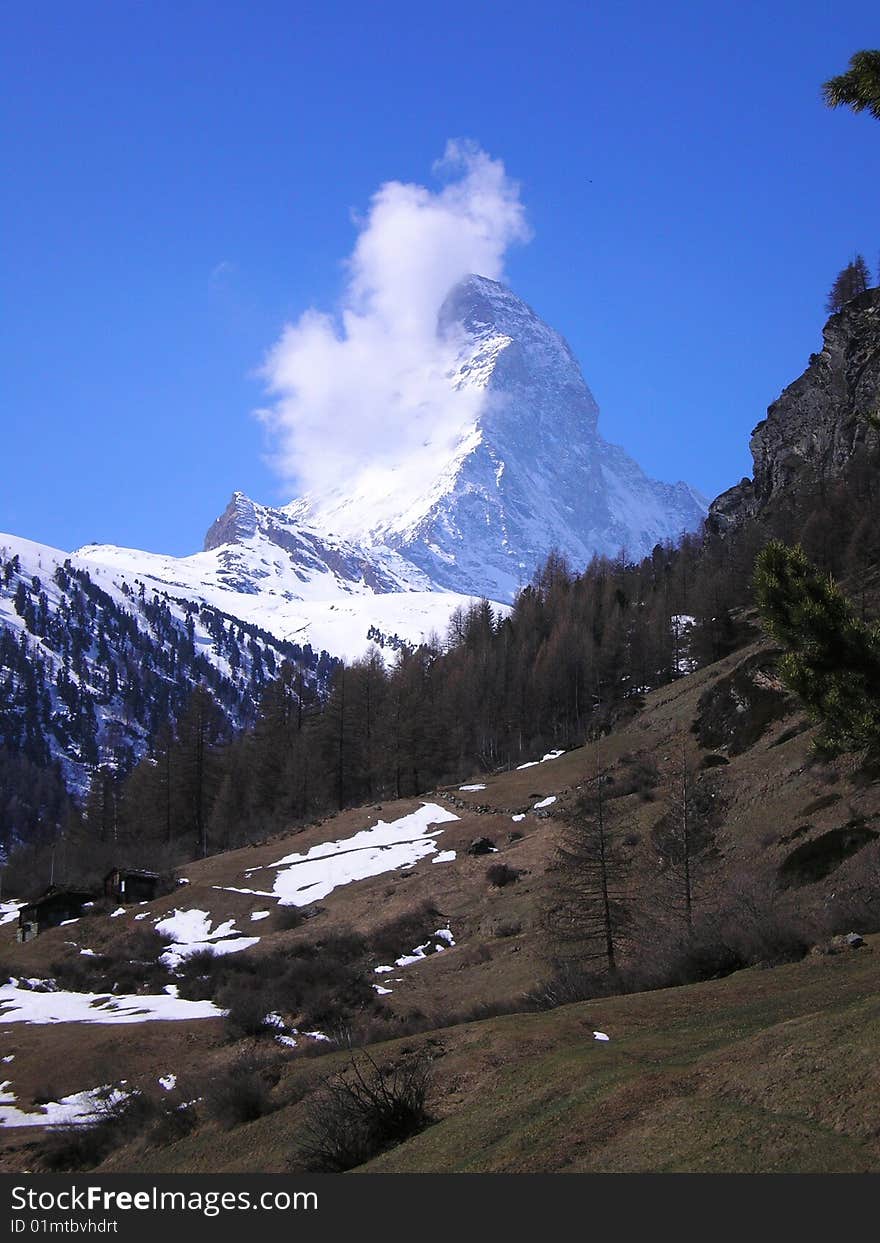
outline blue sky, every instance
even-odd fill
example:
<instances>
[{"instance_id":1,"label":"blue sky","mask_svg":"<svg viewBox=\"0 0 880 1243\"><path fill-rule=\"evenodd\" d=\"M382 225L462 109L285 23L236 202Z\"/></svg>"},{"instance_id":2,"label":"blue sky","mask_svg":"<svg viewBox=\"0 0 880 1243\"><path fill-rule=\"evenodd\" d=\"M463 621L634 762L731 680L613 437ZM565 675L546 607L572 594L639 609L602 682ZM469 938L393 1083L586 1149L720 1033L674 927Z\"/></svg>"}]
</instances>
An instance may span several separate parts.
<instances>
[{"instance_id":1,"label":"blue sky","mask_svg":"<svg viewBox=\"0 0 880 1243\"><path fill-rule=\"evenodd\" d=\"M749 472L748 432L820 345L826 294L838 270L859 250L877 273L880 125L868 117L823 107L819 86L859 49L880 44L875 2L681 3L403 4L239 2L18 2L4 5L0 41L4 141L2 367L5 460L0 495L0 529L70 549L93 539L175 553L192 552L235 487L272 504L292 498L273 465L276 450L253 411L267 400L257 371L283 328L310 307L332 312L345 290L345 264L377 188L392 179L439 189L431 168L451 138L471 138L517 181L533 240L510 246L504 261L508 283L570 341L601 408L600 428L658 478L688 480L712 496Z\"/></svg>"}]
</instances>

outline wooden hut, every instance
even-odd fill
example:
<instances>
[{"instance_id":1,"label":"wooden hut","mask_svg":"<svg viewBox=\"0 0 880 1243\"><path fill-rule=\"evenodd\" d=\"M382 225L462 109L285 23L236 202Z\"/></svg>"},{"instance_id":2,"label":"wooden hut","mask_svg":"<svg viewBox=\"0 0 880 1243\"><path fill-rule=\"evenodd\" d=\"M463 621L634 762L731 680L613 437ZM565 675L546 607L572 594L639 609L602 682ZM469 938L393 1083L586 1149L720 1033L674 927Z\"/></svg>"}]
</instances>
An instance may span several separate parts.
<instances>
[{"instance_id":1,"label":"wooden hut","mask_svg":"<svg viewBox=\"0 0 880 1243\"><path fill-rule=\"evenodd\" d=\"M61 887L53 885L38 899L21 907L19 913L19 925L17 939L21 942L29 941L47 929L61 925L65 922L79 917L87 903L94 899L94 893L85 890Z\"/></svg>"},{"instance_id":2,"label":"wooden hut","mask_svg":"<svg viewBox=\"0 0 880 1243\"><path fill-rule=\"evenodd\" d=\"M159 877L156 872L142 869L129 869L114 867L104 878L103 887L105 897L126 904L152 901L157 896Z\"/></svg>"}]
</instances>

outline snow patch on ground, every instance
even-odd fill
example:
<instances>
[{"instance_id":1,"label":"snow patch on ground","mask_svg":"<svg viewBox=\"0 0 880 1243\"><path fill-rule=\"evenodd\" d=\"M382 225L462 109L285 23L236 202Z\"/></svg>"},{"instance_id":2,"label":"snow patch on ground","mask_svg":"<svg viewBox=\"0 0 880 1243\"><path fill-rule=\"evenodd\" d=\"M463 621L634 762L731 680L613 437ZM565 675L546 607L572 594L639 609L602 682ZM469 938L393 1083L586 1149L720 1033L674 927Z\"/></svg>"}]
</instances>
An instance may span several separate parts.
<instances>
[{"instance_id":1,"label":"snow patch on ground","mask_svg":"<svg viewBox=\"0 0 880 1243\"><path fill-rule=\"evenodd\" d=\"M431 859L432 864L443 863L454 861L456 859L457 855L455 850L447 850L437 854Z\"/></svg>"},{"instance_id":2,"label":"snow patch on ground","mask_svg":"<svg viewBox=\"0 0 880 1243\"><path fill-rule=\"evenodd\" d=\"M547 753L538 761L531 761L517 766L517 771L523 770L558 758L565 754L564 750L552 750Z\"/></svg>"},{"instance_id":3,"label":"snow patch on ground","mask_svg":"<svg viewBox=\"0 0 880 1243\"><path fill-rule=\"evenodd\" d=\"M394 966L386 965L381 965L374 968L374 974L387 974L392 972L397 968L402 968L423 960L433 954L442 952L449 947L454 947L455 943L451 929L447 926L436 930L424 943L416 947L408 954L403 955L395 961ZM376 984L371 985L379 995L391 995L392 989ZM395 982L399 982L400 977L395 977Z\"/></svg>"},{"instance_id":4,"label":"snow patch on ground","mask_svg":"<svg viewBox=\"0 0 880 1243\"><path fill-rule=\"evenodd\" d=\"M197 909L182 911L176 908L173 913L156 924L156 932L174 942L160 957L160 961L172 970L176 970L183 960L197 953L206 952L216 955L223 955L242 951L258 943L261 938L240 936L234 926L234 918L225 921L212 930L210 913Z\"/></svg>"},{"instance_id":5,"label":"snow patch on ground","mask_svg":"<svg viewBox=\"0 0 880 1243\"><path fill-rule=\"evenodd\" d=\"M213 888L219 891L237 893L252 896L256 896L273 898L278 895L270 891L258 890L247 888L214 885Z\"/></svg>"},{"instance_id":6,"label":"snow patch on ground","mask_svg":"<svg viewBox=\"0 0 880 1243\"><path fill-rule=\"evenodd\" d=\"M557 796L549 796L534 804L534 809L537 810L545 808L551 805L557 801Z\"/></svg>"},{"instance_id":7,"label":"snow patch on ground","mask_svg":"<svg viewBox=\"0 0 880 1243\"><path fill-rule=\"evenodd\" d=\"M18 918L19 912L24 903L16 900L0 902L0 926L10 923Z\"/></svg>"},{"instance_id":8,"label":"snow patch on ground","mask_svg":"<svg viewBox=\"0 0 880 1243\"><path fill-rule=\"evenodd\" d=\"M39 1112L22 1111L14 1104L16 1097L10 1090L10 1081L0 1082L0 1127L41 1126L66 1126L87 1124L93 1122L107 1110L126 1099L129 1093L121 1089L106 1085L66 1096L57 1101L51 1101L39 1106Z\"/></svg>"},{"instance_id":9,"label":"snow patch on ground","mask_svg":"<svg viewBox=\"0 0 880 1243\"><path fill-rule=\"evenodd\" d=\"M378 821L375 825L348 838L317 845L304 854L294 853L267 867L279 870L272 891L282 905L305 906L325 897L337 888L362 879L413 866L423 857L438 852L435 839L443 830L430 830L430 826L455 821L460 818L438 804L424 803L418 810L391 822ZM248 874L267 869L255 867Z\"/></svg>"},{"instance_id":10,"label":"snow patch on ground","mask_svg":"<svg viewBox=\"0 0 880 1243\"><path fill-rule=\"evenodd\" d=\"M487 788L485 784L468 784L460 786L458 791L467 792L473 792L485 790Z\"/></svg>"},{"instance_id":11,"label":"snow patch on ground","mask_svg":"<svg viewBox=\"0 0 880 1243\"><path fill-rule=\"evenodd\" d=\"M182 1021L222 1017L225 1012L208 1001L186 1001L169 992L156 995L120 995L71 992L62 990L38 991L10 983L0 987L0 1024L15 1023L52 1024L57 1023L126 1024L153 1021Z\"/></svg>"}]
</instances>

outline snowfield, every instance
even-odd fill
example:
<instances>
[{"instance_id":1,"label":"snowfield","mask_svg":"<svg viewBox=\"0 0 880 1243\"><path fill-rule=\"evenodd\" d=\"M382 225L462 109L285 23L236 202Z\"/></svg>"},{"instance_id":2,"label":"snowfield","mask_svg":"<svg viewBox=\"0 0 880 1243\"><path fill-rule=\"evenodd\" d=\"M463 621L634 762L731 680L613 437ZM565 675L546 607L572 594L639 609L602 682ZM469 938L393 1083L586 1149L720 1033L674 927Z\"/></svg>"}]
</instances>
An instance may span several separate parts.
<instances>
[{"instance_id":1,"label":"snowfield","mask_svg":"<svg viewBox=\"0 0 880 1243\"><path fill-rule=\"evenodd\" d=\"M125 995L82 993L59 990L45 992L19 987L17 983L10 982L0 987L0 1024L17 1023L50 1024L58 1023L127 1024L154 1021L182 1021L223 1017L225 1012L208 1001L186 1001L169 992L151 995Z\"/></svg>"},{"instance_id":2,"label":"snowfield","mask_svg":"<svg viewBox=\"0 0 880 1243\"><path fill-rule=\"evenodd\" d=\"M459 820L458 816L437 804L425 803L418 810L391 822L381 821L347 839L319 844L303 854L293 853L266 867L251 869L247 876L259 871L278 870L272 891L282 905L305 906L325 897L335 889L358 880L413 866L422 858L436 853L438 849L435 839L442 831L431 826Z\"/></svg>"},{"instance_id":3,"label":"snowfield","mask_svg":"<svg viewBox=\"0 0 880 1243\"><path fill-rule=\"evenodd\" d=\"M258 943L261 938L242 936L234 927L234 919L227 920L212 930L209 912L196 909L182 911L175 909L173 913L156 923L156 931L174 943L160 955L160 960L171 970L177 970L185 959L197 953L206 952L218 956L243 951Z\"/></svg>"}]
</instances>

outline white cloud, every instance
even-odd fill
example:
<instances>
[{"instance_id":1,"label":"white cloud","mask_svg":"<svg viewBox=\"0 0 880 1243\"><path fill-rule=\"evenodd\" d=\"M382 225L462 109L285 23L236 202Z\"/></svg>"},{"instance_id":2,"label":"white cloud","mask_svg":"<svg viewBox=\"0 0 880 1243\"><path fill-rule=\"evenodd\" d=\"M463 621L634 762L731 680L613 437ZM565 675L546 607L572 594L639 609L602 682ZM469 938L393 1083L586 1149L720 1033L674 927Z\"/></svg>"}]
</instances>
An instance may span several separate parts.
<instances>
[{"instance_id":1,"label":"white cloud","mask_svg":"<svg viewBox=\"0 0 880 1243\"><path fill-rule=\"evenodd\" d=\"M504 254L512 243L529 239L518 185L509 179L502 164L470 142L451 142L434 170L445 183L437 190L393 180L381 186L372 199L347 265L347 283L338 317L311 309L285 328L262 368L273 404L258 413L270 430L273 445L272 464L288 485L299 493L324 493L337 487L345 491L395 488L394 467L406 458L409 477L414 457L434 461L474 417L477 396L454 393L446 378L452 361L452 347L436 336L437 312L455 282L472 272L494 279L502 278Z\"/></svg>"}]
</instances>

